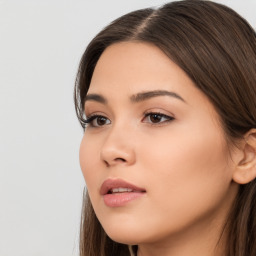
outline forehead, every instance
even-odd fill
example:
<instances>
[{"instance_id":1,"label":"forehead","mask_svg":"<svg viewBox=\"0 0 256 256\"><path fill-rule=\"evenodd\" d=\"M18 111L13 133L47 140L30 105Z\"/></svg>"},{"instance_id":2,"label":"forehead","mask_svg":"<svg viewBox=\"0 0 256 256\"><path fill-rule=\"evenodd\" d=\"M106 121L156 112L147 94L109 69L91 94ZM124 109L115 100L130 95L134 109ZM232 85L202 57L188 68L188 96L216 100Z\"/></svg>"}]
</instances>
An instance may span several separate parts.
<instances>
[{"instance_id":1,"label":"forehead","mask_svg":"<svg viewBox=\"0 0 256 256\"><path fill-rule=\"evenodd\" d=\"M153 44L141 42L121 42L109 46L103 53L99 59L95 68L88 93L102 94L111 100L115 96L120 98L125 97L130 97L131 95L146 91L161 90L166 90L174 92L180 95L188 104L191 100L200 101L208 101L207 97L197 88L193 82L181 68L172 61L169 57Z\"/></svg>"},{"instance_id":2,"label":"forehead","mask_svg":"<svg viewBox=\"0 0 256 256\"><path fill-rule=\"evenodd\" d=\"M90 85L89 92L103 92L111 90L123 90L127 91L131 90L131 94L137 91L163 89L167 90L180 88L184 85L195 87L193 83L181 68L180 68L173 62L157 47L152 44L141 42L120 42L122 43L117 43L110 46L105 50L99 59L94 71Z\"/></svg>"}]
</instances>

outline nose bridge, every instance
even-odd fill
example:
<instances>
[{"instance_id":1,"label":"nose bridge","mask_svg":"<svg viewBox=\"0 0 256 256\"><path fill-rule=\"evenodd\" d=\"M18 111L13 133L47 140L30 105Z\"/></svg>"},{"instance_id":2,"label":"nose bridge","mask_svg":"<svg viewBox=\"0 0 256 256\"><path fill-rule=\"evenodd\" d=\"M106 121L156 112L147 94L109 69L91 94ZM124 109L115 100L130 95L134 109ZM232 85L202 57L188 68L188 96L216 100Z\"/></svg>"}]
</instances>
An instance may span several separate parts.
<instances>
[{"instance_id":1,"label":"nose bridge","mask_svg":"<svg viewBox=\"0 0 256 256\"><path fill-rule=\"evenodd\" d=\"M130 165L134 163L135 161L135 153L133 139L133 130L131 126L132 125L127 125L124 123L119 122L119 123L112 124L109 130L101 149L101 159L109 166L119 164L123 164Z\"/></svg>"}]
</instances>

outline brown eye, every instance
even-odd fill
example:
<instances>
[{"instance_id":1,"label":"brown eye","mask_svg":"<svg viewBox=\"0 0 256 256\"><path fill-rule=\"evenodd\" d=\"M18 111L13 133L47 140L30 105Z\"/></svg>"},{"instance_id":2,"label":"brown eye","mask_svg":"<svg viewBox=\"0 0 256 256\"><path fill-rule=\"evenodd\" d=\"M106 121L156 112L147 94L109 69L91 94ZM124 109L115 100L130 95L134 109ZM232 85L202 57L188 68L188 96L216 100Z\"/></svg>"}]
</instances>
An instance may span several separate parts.
<instances>
[{"instance_id":1,"label":"brown eye","mask_svg":"<svg viewBox=\"0 0 256 256\"><path fill-rule=\"evenodd\" d=\"M92 116L88 118L85 122L86 126L97 127L99 127L110 124L110 120L107 118L103 116L95 115L96 116Z\"/></svg>"},{"instance_id":2,"label":"brown eye","mask_svg":"<svg viewBox=\"0 0 256 256\"><path fill-rule=\"evenodd\" d=\"M143 118L143 122L149 123L152 124L156 124L168 122L174 120L174 118L170 116L164 114L158 113L147 113L144 119Z\"/></svg>"},{"instance_id":3,"label":"brown eye","mask_svg":"<svg viewBox=\"0 0 256 256\"><path fill-rule=\"evenodd\" d=\"M153 114L149 116L150 121L153 123L157 123L161 121L162 118L163 117L158 114Z\"/></svg>"},{"instance_id":4,"label":"brown eye","mask_svg":"<svg viewBox=\"0 0 256 256\"><path fill-rule=\"evenodd\" d=\"M107 118L101 116L96 118L95 118L93 123L94 123L95 126L102 126L106 124L107 122Z\"/></svg>"}]
</instances>

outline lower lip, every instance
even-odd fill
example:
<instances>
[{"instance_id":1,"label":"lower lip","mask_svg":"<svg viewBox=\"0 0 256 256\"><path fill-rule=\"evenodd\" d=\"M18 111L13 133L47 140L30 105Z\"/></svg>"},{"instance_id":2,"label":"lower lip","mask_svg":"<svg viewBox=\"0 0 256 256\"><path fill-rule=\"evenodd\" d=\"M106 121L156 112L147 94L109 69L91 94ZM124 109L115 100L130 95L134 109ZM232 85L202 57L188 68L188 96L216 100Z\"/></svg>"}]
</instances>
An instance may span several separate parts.
<instances>
[{"instance_id":1,"label":"lower lip","mask_svg":"<svg viewBox=\"0 0 256 256\"><path fill-rule=\"evenodd\" d=\"M121 193L107 194L103 196L104 200L104 202L107 206L112 207L118 207L126 205L127 203L136 199L144 195L144 192L124 192L126 193Z\"/></svg>"}]
</instances>

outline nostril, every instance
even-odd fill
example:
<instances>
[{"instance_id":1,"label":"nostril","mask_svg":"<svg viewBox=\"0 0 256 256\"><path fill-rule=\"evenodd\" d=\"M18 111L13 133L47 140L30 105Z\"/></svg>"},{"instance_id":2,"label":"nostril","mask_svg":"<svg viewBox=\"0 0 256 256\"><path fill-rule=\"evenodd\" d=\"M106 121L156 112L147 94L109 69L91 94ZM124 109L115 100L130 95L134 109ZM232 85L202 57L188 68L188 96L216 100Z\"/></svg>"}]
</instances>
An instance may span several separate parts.
<instances>
[{"instance_id":1,"label":"nostril","mask_svg":"<svg viewBox=\"0 0 256 256\"><path fill-rule=\"evenodd\" d=\"M106 167L110 167L111 165L115 165L117 163L124 163L127 161L123 158L115 158L114 160L109 162L110 161L104 160L104 162L106 165Z\"/></svg>"},{"instance_id":2,"label":"nostril","mask_svg":"<svg viewBox=\"0 0 256 256\"><path fill-rule=\"evenodd\" d=\"M108 162L105 160L104 161L107 167L109 167L110 166Z\"/></svg>"},{"instance_id":3,"label":"nostril","mask_svg":"<svg viewBox=\"0 0 256 256\"><path fill-rule=\"evenodd\" d=\"M115 161L122 162L126 162L126 160L122 158L116 158Z\"/></svg>"}]
</instances>

